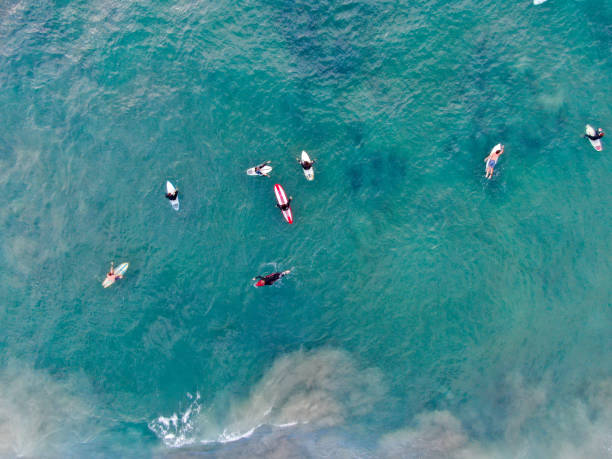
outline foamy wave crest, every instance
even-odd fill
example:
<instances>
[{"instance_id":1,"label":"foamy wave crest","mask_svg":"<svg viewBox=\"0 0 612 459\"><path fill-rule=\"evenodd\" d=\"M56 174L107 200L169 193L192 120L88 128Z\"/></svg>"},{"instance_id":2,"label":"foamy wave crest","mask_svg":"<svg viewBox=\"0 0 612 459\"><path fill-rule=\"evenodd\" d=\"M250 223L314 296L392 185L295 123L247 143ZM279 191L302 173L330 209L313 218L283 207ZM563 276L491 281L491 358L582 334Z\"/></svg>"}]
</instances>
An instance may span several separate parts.
<instances>
[{"instance_id":1,"label":"foamy wave crest","mask_svg":"<svg viewBox=\"0 0 612 459\"><path fill-rule=\"evenodd\" d=\"M200 402L200 394L197 392L195 397L188 393L187 396L191 401L185 411L179 416L175 413L169 417L160 416L153 421L149 422L148 426L158 437L162 439L167 446L176 447L184 446L193 443L194 423L195 419L199 415L201 407Z\"/></svg>"},{"instance_id":2,"label":"foamy wave crest","mask_svg":"<svg viewBox=\"0 0 612 459\"><path fill-rule=\"evenodd\" d=\"M252 391L248 399L232 403L225 419L211 419L199 411L189 408L187 422L179 421L177 414L168 418L161 416L148 425L167 446L184 446L195 442L207 444L231 442L249 437L262 426L283 429L298 425L308 425L314 428L339 425L347 419L369 413L384 394L381 373L374 369L358 369L346 352L326 349L313 352L297 352L279 358Z\"/></svg>"}]
</instances>

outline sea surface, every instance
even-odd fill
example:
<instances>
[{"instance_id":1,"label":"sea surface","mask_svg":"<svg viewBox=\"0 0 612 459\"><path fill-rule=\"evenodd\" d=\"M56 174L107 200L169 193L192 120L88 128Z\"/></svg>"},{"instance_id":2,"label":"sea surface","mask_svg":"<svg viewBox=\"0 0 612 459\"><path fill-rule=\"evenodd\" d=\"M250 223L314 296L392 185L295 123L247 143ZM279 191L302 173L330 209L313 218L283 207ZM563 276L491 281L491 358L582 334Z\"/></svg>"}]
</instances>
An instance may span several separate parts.
<instances>
[{"instance_id":1,"label":"sea surface","mask_svg":"<svg viewBox=\"0 0 612 459\"><path fill-rule=\"evenodd\" d=\"M552 0L535 7L530 0L315 1L311 0L3 0L0 4L0 382L0 457L54 458L321 457L346 458L603 458L612 456L612 3L599 0ZM293 198L294 225L288 225L275 207L273 184L281 183ZM107 290L100 286L111 261L131 263L125 277ZM586 123L606 129L603 152L596 152L582 136ZM498 141L506 145L491 181L484 178L484 159ZM253 289L252 276L290 269L292 273L271 287ZM314 182L307 182L295 158L305 149L316 161ZM166 179L180 188L181 210L175 212L164 197ZM270 159L273 178L246 176L246 168Z\"/></svg>"}]
</instances>

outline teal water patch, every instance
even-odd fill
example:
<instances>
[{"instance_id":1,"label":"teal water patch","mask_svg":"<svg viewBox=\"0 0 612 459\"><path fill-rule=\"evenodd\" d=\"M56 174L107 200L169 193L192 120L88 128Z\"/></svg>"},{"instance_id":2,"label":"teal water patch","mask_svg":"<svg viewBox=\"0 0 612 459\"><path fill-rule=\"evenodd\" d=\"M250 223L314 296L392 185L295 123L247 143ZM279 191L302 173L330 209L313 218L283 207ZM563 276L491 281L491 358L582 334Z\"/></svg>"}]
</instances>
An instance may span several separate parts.
<instances>
[{"instance_id":1,"label":"teal water patch","mask_svg":"<svg viewBox=\"0 0 612 459\"><path fill-rule=\"evenodd\" d=\"M595 152L581 135L585 125L610 126L610 10L594 1L494 4L479 2L230 2L58 2L42 5L23 0L0 6L0 187L7 199L1 211L0 280L0 363L7 390L0 406L0 453L92 456L188 454L195 447L229 455L245 450L265 456L277 451L317 455L326 450L381 457L405 449L417 455L457 454L605 456L610 446L604 431L610 420L610 361L601 357L610 346L610 156ZM274 205L273 183L281 183L293 198L294 225L287 225ZM131 263L125 278L106 291L100 285L111 261ZM491 182L484 179L484 158L498 141L507 145ZM253 289L251 277L287 268L293 272L271 288ZM316 181L307 183L295 159L304 148L316 159ZM162 195L168 178L181 189L181 211L174 212ZM272 160L272 178L248 177L244 170L264 160ZM45 381L28 387L41 413L28 410L29 397L19 392L23 379ZM22 424L15 413L23 413L41 428Z\"/></svg>"}]
</instances>

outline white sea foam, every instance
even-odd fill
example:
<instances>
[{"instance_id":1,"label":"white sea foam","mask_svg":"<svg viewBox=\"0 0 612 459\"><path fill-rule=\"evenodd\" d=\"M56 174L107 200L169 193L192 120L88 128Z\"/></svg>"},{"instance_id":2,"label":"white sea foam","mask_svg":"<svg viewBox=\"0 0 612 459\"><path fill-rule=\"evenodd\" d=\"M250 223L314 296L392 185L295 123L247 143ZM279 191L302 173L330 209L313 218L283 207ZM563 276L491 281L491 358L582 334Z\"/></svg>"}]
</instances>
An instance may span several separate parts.
<instances>
[{"instance_id":1,"label":"white sea foam","mask_svg":"<svg viewBox=\"0 0 612 459\"><path fill-rule=\"evenodd\" d=\"M201 409L200 400L200 394L198 392L194 398L191 394L186 394L191 401L186 409L180 416L175 413L168 417L160 416L153 421L149 422L148 426L158 437L162 439L167 446L175 447L179 447L191 444L195 441L193 436L194 430L194 423Z\"/></svg>"}]
</instances>

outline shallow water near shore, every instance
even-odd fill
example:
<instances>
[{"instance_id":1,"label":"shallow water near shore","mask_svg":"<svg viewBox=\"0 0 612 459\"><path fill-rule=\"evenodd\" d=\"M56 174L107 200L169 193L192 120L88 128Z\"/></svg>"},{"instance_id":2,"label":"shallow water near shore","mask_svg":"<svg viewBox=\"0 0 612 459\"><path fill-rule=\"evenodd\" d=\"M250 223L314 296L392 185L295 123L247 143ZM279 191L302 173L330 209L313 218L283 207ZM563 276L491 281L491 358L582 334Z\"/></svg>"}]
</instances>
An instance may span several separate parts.
<instances>
[{"instance_id":1,"label":"shallow water near shore","mask_svg":"<svg viewBox=\"0 0 612 459\"><path fill-rule=\"evenodd\" d=\"M598 154L582 136L586 122L612 132L611 6L592 1L442 2L180 1L59 1L46 3L10 0L0 6L0 188L6 198L0 214L3 231L0 254L0 456L51 457L469 457L605 457L612 453L611 266L611 141ZM286 224L275 205L273 184L281 183L293 200L294 225ZM110 261L131 263L125 278L106 290L100 286ZM492 180L484 179L484 158L498 141L506 144ZM270 288L253 289L252 276L290 269L292 273ZM314 182L307 182L295 159L304 148L316 161ZM163 196L166 179L180 188L181 210L175 213ZM246 176L246 169L265 160L273 161L272 179Z\"/></svg>"}]
</instances>

